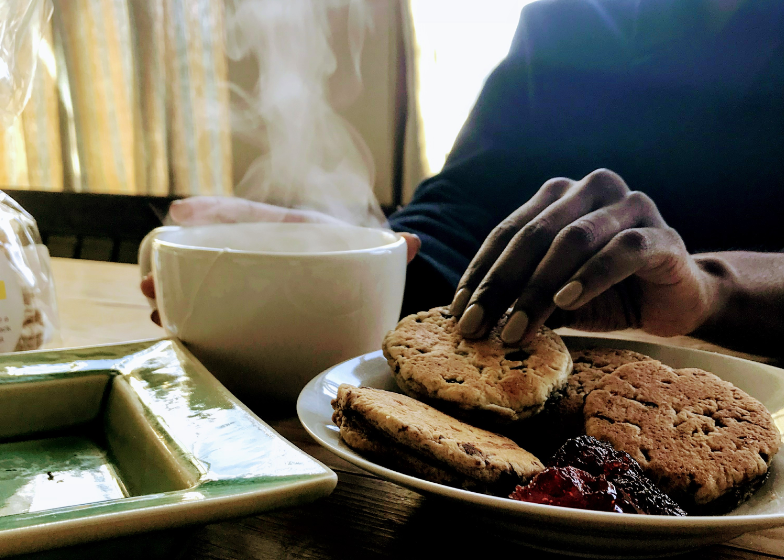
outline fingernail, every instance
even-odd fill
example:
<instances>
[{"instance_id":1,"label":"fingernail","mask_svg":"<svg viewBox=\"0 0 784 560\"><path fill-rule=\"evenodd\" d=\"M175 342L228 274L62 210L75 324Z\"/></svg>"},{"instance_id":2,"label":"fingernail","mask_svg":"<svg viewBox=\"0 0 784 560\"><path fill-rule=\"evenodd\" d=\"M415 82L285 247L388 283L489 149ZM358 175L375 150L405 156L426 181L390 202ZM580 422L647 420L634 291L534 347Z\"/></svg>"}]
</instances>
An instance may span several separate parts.
<instances>
[{"instance_id":1,"label":"fingernail","mask_svg":"<svg viewBox=\"0 0 784 560\"><path fill-rule=\"evenodd\" d=\"M471 296L471 292L466 288L461 288L456 294L451 305L450 310L451 315L456 316L461 316Z\"/></svg>"},{"instance_id":2,"label":"fingernail","mask_svg":"<svg viewBox=\"0 0 784 560\"><path fill-rule=\"evenodd\" d=\"M563 308L568 306L577 300L583 292L583 286L581 282L575 280L567 284L556 293L553 299L554 303L559 307Z\"/></svg>"},{"instance_id":3,"label":"fingernail","mask_svg":"<svg viewBox=\"0 0 784 560\"><path fill-rule=\"evenodd\" d=\"M476 333L480 328L484 315L484 311L481 305L477 304L473 304L466 310L459 322L459 326L461 333L470 335Z\"/></svg>"},{"instance_id":4,"label":"fingernail","mask_svg":"<svg viewBox=\"0 0 784 560\"><path fill-rule=\"evenodd\" d=\"M193 210L190 205L181 200L176 200L170 205L169 212L172 219L176 222L183 222L189 220L193 214Z\"/></svg>"},{"instance_id":5,"label":"fingernail","mask_svg":"<svg viewBox=\"0 0 784 560\"><path fill-rule=\"evenodd\" d=\"M529 323L529 319L527 315L524 311L518 310L512 314L501 333L501 337L504 343L509 344L514 344L520 341Z\"/></svg>"}]
</instances>

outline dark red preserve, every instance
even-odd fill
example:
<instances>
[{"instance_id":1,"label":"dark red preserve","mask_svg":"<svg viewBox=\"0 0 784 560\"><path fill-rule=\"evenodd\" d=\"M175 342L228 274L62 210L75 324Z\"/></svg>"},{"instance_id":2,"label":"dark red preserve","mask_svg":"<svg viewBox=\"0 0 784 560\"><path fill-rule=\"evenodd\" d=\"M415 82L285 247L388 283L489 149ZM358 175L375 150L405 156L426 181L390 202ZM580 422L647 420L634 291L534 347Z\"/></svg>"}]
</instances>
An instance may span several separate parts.
<instances>
[{"instance_id":1,"label":"dark red preserve","mask_svg":"<svg viewBox=\"0 0 784 560\"><path fill-rule=\"evenodd\" d=\"M639 464L627 453L615 450L611 445L589 436L582 436L568 440L555 454L547 469L532 479L526 487L518 486L509 498L530 502L601 511L682 516L687 514L674 501L658 489L652 481L645 476Z\"/></svg>"},{"instance_id":2,"label":"dark red preserve","mask_svg":"<svg viewBox=\"0 0 784 560\"><path fill-rule=\"evenodd\" d=\"M518 485L510 498L522 501L581 509L586 509L621 513L625 512L636 513L619 495L614 485L602 477L598 478L594 477L585 471L572 467L549 467L534 477L530 483L524 487Z\"/></svg>"}]
</instances>

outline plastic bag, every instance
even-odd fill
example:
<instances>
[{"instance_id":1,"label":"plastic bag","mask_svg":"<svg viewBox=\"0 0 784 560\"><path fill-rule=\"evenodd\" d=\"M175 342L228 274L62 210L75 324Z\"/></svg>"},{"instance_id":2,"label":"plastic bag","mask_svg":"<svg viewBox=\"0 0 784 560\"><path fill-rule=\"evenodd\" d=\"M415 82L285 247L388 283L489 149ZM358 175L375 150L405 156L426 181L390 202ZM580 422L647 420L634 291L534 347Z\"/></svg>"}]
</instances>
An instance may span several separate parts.
<instances>
[{"instance_id":1,"label":"plastic bag","mask_svg":"<svg viewBox=\"0 0 784 560\"><path fill-rule=\"evenodd\" d=\"M42 243L35 220L13 200L0 191L0 352L31 350L39 348L59 334L59 324L48 250ZM51 16L52 6L48 0L0 0L0 126L7 128L12 126L23 110L29 98L38 58L38 51L45 25Z\"/></svg>"},{"instance_id":2,"label":"plastic bag","mask_svg":"<svg viewBox=\"0 0 784 560\"><path fill-rule=\"evenodd\" d=\"M54 284L51 273L49 252L41 240L35 220L12 199L0 191L0 352L6 352L38 349L59 334L59 325Z\"/></svg>"},{"instance_id":3,"label":"plastic bag","mask_svg":"<svg viewBox=\"0 0 784 560\"><path fill-rule=\"evenodd\" d=\"M14 120L23 110L30 96L30 92L38 60L38 52L44 25L52 15L52 6L49 0L0 0L0 126L7 128L13 124Z\"/></svg>"}]
</instances>

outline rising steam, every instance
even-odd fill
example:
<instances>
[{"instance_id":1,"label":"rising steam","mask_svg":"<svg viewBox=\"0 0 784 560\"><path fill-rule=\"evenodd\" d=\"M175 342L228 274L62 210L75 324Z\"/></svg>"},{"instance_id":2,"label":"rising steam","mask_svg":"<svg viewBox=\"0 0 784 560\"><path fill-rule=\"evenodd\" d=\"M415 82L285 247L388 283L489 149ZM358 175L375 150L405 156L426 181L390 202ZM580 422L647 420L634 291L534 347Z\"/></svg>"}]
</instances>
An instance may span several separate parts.
<instances>
[{"instance_id":1,"label":"rising steam","mask_svg":"<svg viewBox=\"0 0 784 560\"><path fill-rule=\"evenodd\" d=\"M358 94L361 87L359 64L365 34L372 24L371 14L364 0L235 0L227 5L227 45L229 57L236 59L252 56L258 62L259 78L251 92L233 91L240 100L233 109L233 131L262 148L263 154L253 162L236 188L237 196L287 207L317 210L350 223L375 227L383 225L385 220L373 192L374 174L372 156L360 136L332 107L336 104L345 103ZM338 68L332 28L345 26L351 69Z\"/></svg>"}]
</instances>

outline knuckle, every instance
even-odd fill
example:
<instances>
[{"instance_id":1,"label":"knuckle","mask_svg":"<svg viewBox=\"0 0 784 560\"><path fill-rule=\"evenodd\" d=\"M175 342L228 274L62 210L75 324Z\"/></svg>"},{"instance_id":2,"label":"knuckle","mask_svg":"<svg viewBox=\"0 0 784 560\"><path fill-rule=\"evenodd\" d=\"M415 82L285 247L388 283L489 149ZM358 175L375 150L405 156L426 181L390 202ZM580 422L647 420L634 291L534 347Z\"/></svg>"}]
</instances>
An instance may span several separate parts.
<instances>
[{"instance_id":1,"label":"knuckle","mask_svg":"<svg viewBox=\"0 0 784 560\"><path fill-rule=\"evenodd\" d=\"M508 242L519 230L519 226L512 217L507 217L493 229L490 236L493 240L500 241L504 240Z\"/></svg>"},{"instance_id":2,"label":"knuckle","mask_svg":"<svg viewBox=\"0 0 784 560\"><path fill-rule=\"evenodd\" d=\"M500 255L519 231L520 227L510 222L500 224L493 229L482 244L474 260L481 264Z\"/></svg>"},{"instance_id":3,"label":"knuckle","mask_svg":"<svg viewBox=\"0 0 784 560\"><path fill-rule=\"evenodd\" d=\"M600 181L609 183L618 181L623 182L623 181L619 175L611 170L606 168L598 168L589 174L587 177L590 180Z\"/></svg>"},{"instance_id":4,"label":"knuckle","mask_svg":"<svg viewBox=\"0 0 784 560\"><path fill-rule=\"evenodd\" d=\"M504 299L504 294L510 293L514 287L514 284L510 282L510 278L502 274L488 274L482 280L474 291L471 298L471 303L481 302L485 308L496 308L498 301Z\"/></svg>"},{"instance_id":5,"label":"knuckle","mask_svg":"<svg viewBox=\"0 0 784 560\"><path fill-rule=\"evenodd\" d=\"M643 231L636 229L630 229L624 231L619 234L619 242L621 249L626 252L639 254L647 252L651 243L649 238Z\"/></svg>"},{"instance_id":6,"label":"knuckle","mask_svg":"<svg viewBox=\"0 0 784 560\"><path fill-rule=\"evenodd\" d=\"M600 168L587 175L584 180L585 187L595 193L605 198L613 198L626 193L630 190L625 182L617 173L605 168Z\"/></svg>"},{"instance_id":7,"label":"knuckle","mask_svg":"<svg viewBox=\"0 0 784 560\"><path fill-rule=\"evenodd\" d=\"M539 250L549 247L555 235L551 230L551 227L543 220L538 220L528 224L518 232L515 238L515 245L523 247L532 246Z\"/></svg>"},{"instance_id":8,"label":"knuckle","mask_svg":"<svg viewBox=\"0 0 784 560\"><path fill-rule=\"evenodd\" d=\"M627 202L635 213L639 215L653 215L658 213L658 210L653 200L645 193L638 191L630 191L626 197Z\"/></svg>"},{"instance_id":9,"label":"knuckle","mask_svg":"<svg viewBox=\"0 0 784 560\"><path fill-rule=\"evenodd\" d=\"M597 280L602 280L609 277L615 266L615 258L609 254L601 254L592 259L590 266L589 276Z\"/></svg>"},{"instance_id":10,"label":"knuckle","mask_svg":"<svg viewBox=\"0 0 784 560\"><path fill-rule=\"evenodd\" d=\"M479 284L489 267L489 263L487 263L485 259L475 258L469 265L466 270L457 287L456 292L463 288L474 289Z\"/></svg>"},{"instance_id":11,"label":"knuckle","mask_svg":"<svg viewBox=\"0 0 784 560\"><path fill-rule=\"evenodd\" d=\"M548 198L555 199L562 197L565 192L572 186L574 182L568 178L560 177L556 177L545 182L540 189Z\"/></svg>"},{"instance_id":12,"label":"knuckle","mask_svg":"<svg viewBox=\"0 0 784 560\"><path fill-rule=\"evenodd\" d=\"M473 291L471 298L467 307L474 303L481 300L485 298L488 291L492 291L492 284L487 278L483 278L476 287Z\"/></svg>"},{"instance_id":13,"label":"knuckle","mask_svg":"<svg viewBox=\"0 0 784 560\"><path fill-rule=\"evenodd\" d=\"M566 226L559 234L556 239L556 245L572 248L588 248L592 246L596 238L596 225L588 219L584 219Z\"/></svg>"},{"instance_id":14,"label":"knuckle","mask_svg":"<svg viewBox=\"0 0 784 560\"><path fill-rule=\"evenodd\" d=\"M510 243L518 232L520 228L511 218L507 218L493 229L482 244L479 250L469 264L463 276L464 280L460 282L469 286L474 285L479 281L479 277L483 276L489 269Z\"/></svg>"}]
</instances>

